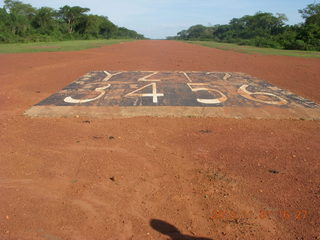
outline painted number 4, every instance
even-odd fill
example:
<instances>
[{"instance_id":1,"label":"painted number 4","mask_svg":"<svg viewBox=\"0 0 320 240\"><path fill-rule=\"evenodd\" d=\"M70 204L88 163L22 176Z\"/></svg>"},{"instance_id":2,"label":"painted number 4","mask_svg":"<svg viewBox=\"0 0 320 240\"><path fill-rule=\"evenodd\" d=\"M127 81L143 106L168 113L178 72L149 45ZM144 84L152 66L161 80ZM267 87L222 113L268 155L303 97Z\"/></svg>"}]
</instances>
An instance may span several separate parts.
<instances>
[{"instance_id":1,"label":"painted number 4","mask_svg":"<svg viewBox=\"0 0 320 240\"><path fill-rule=\"evenodd\" d=\"M157 93L157 88L156 83L150 83L132 92L131 92L124 96L127 97L152 97L153 99L153 103L158 103L158 97L162 97L165 95L162 93ZM150 86L152 87L152 93L137 93L140 91Z\"/></svg>"}]
</instances>

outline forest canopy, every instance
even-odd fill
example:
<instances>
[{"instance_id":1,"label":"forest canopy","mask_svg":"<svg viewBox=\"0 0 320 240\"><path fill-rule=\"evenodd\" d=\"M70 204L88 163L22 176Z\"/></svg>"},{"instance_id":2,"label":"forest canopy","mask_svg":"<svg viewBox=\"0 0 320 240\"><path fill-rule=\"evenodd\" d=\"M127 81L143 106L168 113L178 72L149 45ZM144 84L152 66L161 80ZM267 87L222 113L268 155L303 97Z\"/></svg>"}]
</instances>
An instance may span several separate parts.
<instances>
[{"instance_id":1,"label":"forest canopy","mask_svg":"<svg viewBox=\"0 0 320 240\"><path fill-rule=\"evenodd\" d=\"M316 50L320 51L320 4L309 4L307 7L299 11L304 20L304 23L293 25L287 25L286 23L288 20L285 14L274 14L266 12L259 12L254 15L247 15L240 18L234 18L228 23L230 24L209 26L197 25L191 26L189 29L180 31L176 36L167 38L167 39L188 40L212 40L220 42L235 43L242 45L251 45L261 47L269 47L283 49L310 50Z\"/></svg>"},{"instance_id":2,"label":"forest canopy","mask_svg":"<svg viewBox=\"0 0 320 240\"><path fill-rule=\"evenodd\" d=\"M145 37L133 30L128 29L124 27L119 27L110 21L108 17L91 14L89 14L90 9L77 6L63 6L57 10L52 8L46 7L36 8L29 4L14 0L4 0L4 7L0 9L0 42L6 43L21 42L54 41L80 39L108 39L112 38L131 39L142 39Z\"/></svg>"}]
</instances>

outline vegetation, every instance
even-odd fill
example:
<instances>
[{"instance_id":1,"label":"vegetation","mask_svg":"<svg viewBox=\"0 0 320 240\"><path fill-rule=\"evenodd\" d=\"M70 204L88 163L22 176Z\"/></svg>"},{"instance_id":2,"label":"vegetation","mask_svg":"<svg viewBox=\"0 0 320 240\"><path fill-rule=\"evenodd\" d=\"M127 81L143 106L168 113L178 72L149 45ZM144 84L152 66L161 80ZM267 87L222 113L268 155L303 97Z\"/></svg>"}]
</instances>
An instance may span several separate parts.
<instances>
[{"instance_id":1,"label":"vegetation","mask_svg":"<svg viewBox=\"0 0 320 240\"><path fill-rule=\"evenodd\" d=\"M47 7L43 7L38 9L29 4L14 0L4 0L4 7L0 9L0 42L4 43L27 42L59 41L64 40L89 39L111 39L109 38L118 39L143 39L144 36L126 28L117 26L108 19L108 17L89 14L90 9L77 6L64 6L57 10Z\"/></svg>"},{"instance_id":2,"label":"vegetation","mask_svg":"<svg viewBox=\"0 0 320 240\"><path fill-rule=\"evenodd\" d=\"M266 47L282 49L307 50L312 51L320 51L320 4L309 4L305 9L299 10L300 13L304 19L304 23L293 25L286 25L287 17L283 14L277 14L275 15L271 13L259 12L252 16L247 15L240 18L235 18L225 25L216 25L207 27L202 25L195 25L190 27L189 29L180 31L175 37L168 37L168 39L189 40L212 40L220 42L235 43L242 45L250 45L260 47Z\"/></svg>"},{"instance_id":3,"label":"vegetation","mask_svg":"<svg viewBox=\"0 0 320 240\"><path fill-rule=\"evenodd\" d=\"M256 47L252 46L247 46L231 43L225 43L213 41L186 41L189 43L200 45L213 48L224 50L236 51L237 52L252 54L272 55L289 56L302 57L311 58L309 57L316 58L320 58L320 52L318 51L313 51L291 50L287 50L271 48Z\"/></svg>"},{"instance_id":4,"label":"vegetation","mask_svg":"<svg viewBox=\"0 0 320 240\"><path fill-rule=\"evenodd\" d=\"M0 44L0 53L14 53L37 52L48 52L69 51L75 51L87 49L92 48L102 47L102 46L131 41L133 40L128 39L113 39L109 40L105 39L101 39L97 40L75 40L48 42L40 42L20 43Z\"/></svg>"}]
</instances>

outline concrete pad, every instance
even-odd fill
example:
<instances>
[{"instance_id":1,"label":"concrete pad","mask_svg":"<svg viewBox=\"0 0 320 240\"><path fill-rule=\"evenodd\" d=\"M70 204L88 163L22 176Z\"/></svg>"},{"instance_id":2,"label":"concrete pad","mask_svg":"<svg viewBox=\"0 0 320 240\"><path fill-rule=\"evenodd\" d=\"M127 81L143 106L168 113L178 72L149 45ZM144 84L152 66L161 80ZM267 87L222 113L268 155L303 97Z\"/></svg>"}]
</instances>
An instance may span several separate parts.
<instances>
[{"instance_id":1,"label":"concrete pad","mask_svg":"<svg viewBox=\"0 0 320 240\"><path fill-rule=\"evenodd\" d=\"M126 71L119 72L111 71L95 71L86 74L60 91L37 104L27 111L26 115L32 117L67 117L78 116L108 118L143 116L203 117L240 118L272 119L320 119L320 106L314 102L308 100L263 81L242 73L210 72L159 72L137 71L130 72Z\"/></svg>"}]
</instances>

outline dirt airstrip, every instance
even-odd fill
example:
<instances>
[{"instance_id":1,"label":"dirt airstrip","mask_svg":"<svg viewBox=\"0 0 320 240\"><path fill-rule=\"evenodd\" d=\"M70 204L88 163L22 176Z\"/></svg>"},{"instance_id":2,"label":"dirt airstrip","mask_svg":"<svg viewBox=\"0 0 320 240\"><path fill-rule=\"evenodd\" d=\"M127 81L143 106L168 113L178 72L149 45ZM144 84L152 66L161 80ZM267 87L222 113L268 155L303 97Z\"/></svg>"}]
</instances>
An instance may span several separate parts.
<instances>
[{"instance_id":1,"label":"dirt airstrip","mask_svg":"<svg viewBox=\"0 0 320 240\"><path fill-rule=\"evenodd\" d=\"M319 174L320 134L320 121L288 120L265 120L206 118L161 118L141 117L125 119L63 118L28 118L22 114L32 106L65 86L87 72L96 70L127 71L208 71L243 72L320 103L320 59L311 59L291 57L251 55L213 49L171 41L137 41L76 52L0 54L0 240L31 239L60 240L75 239L84 240L171 239L320 239L320 179Z\"/></svg>"}]
</instances>

